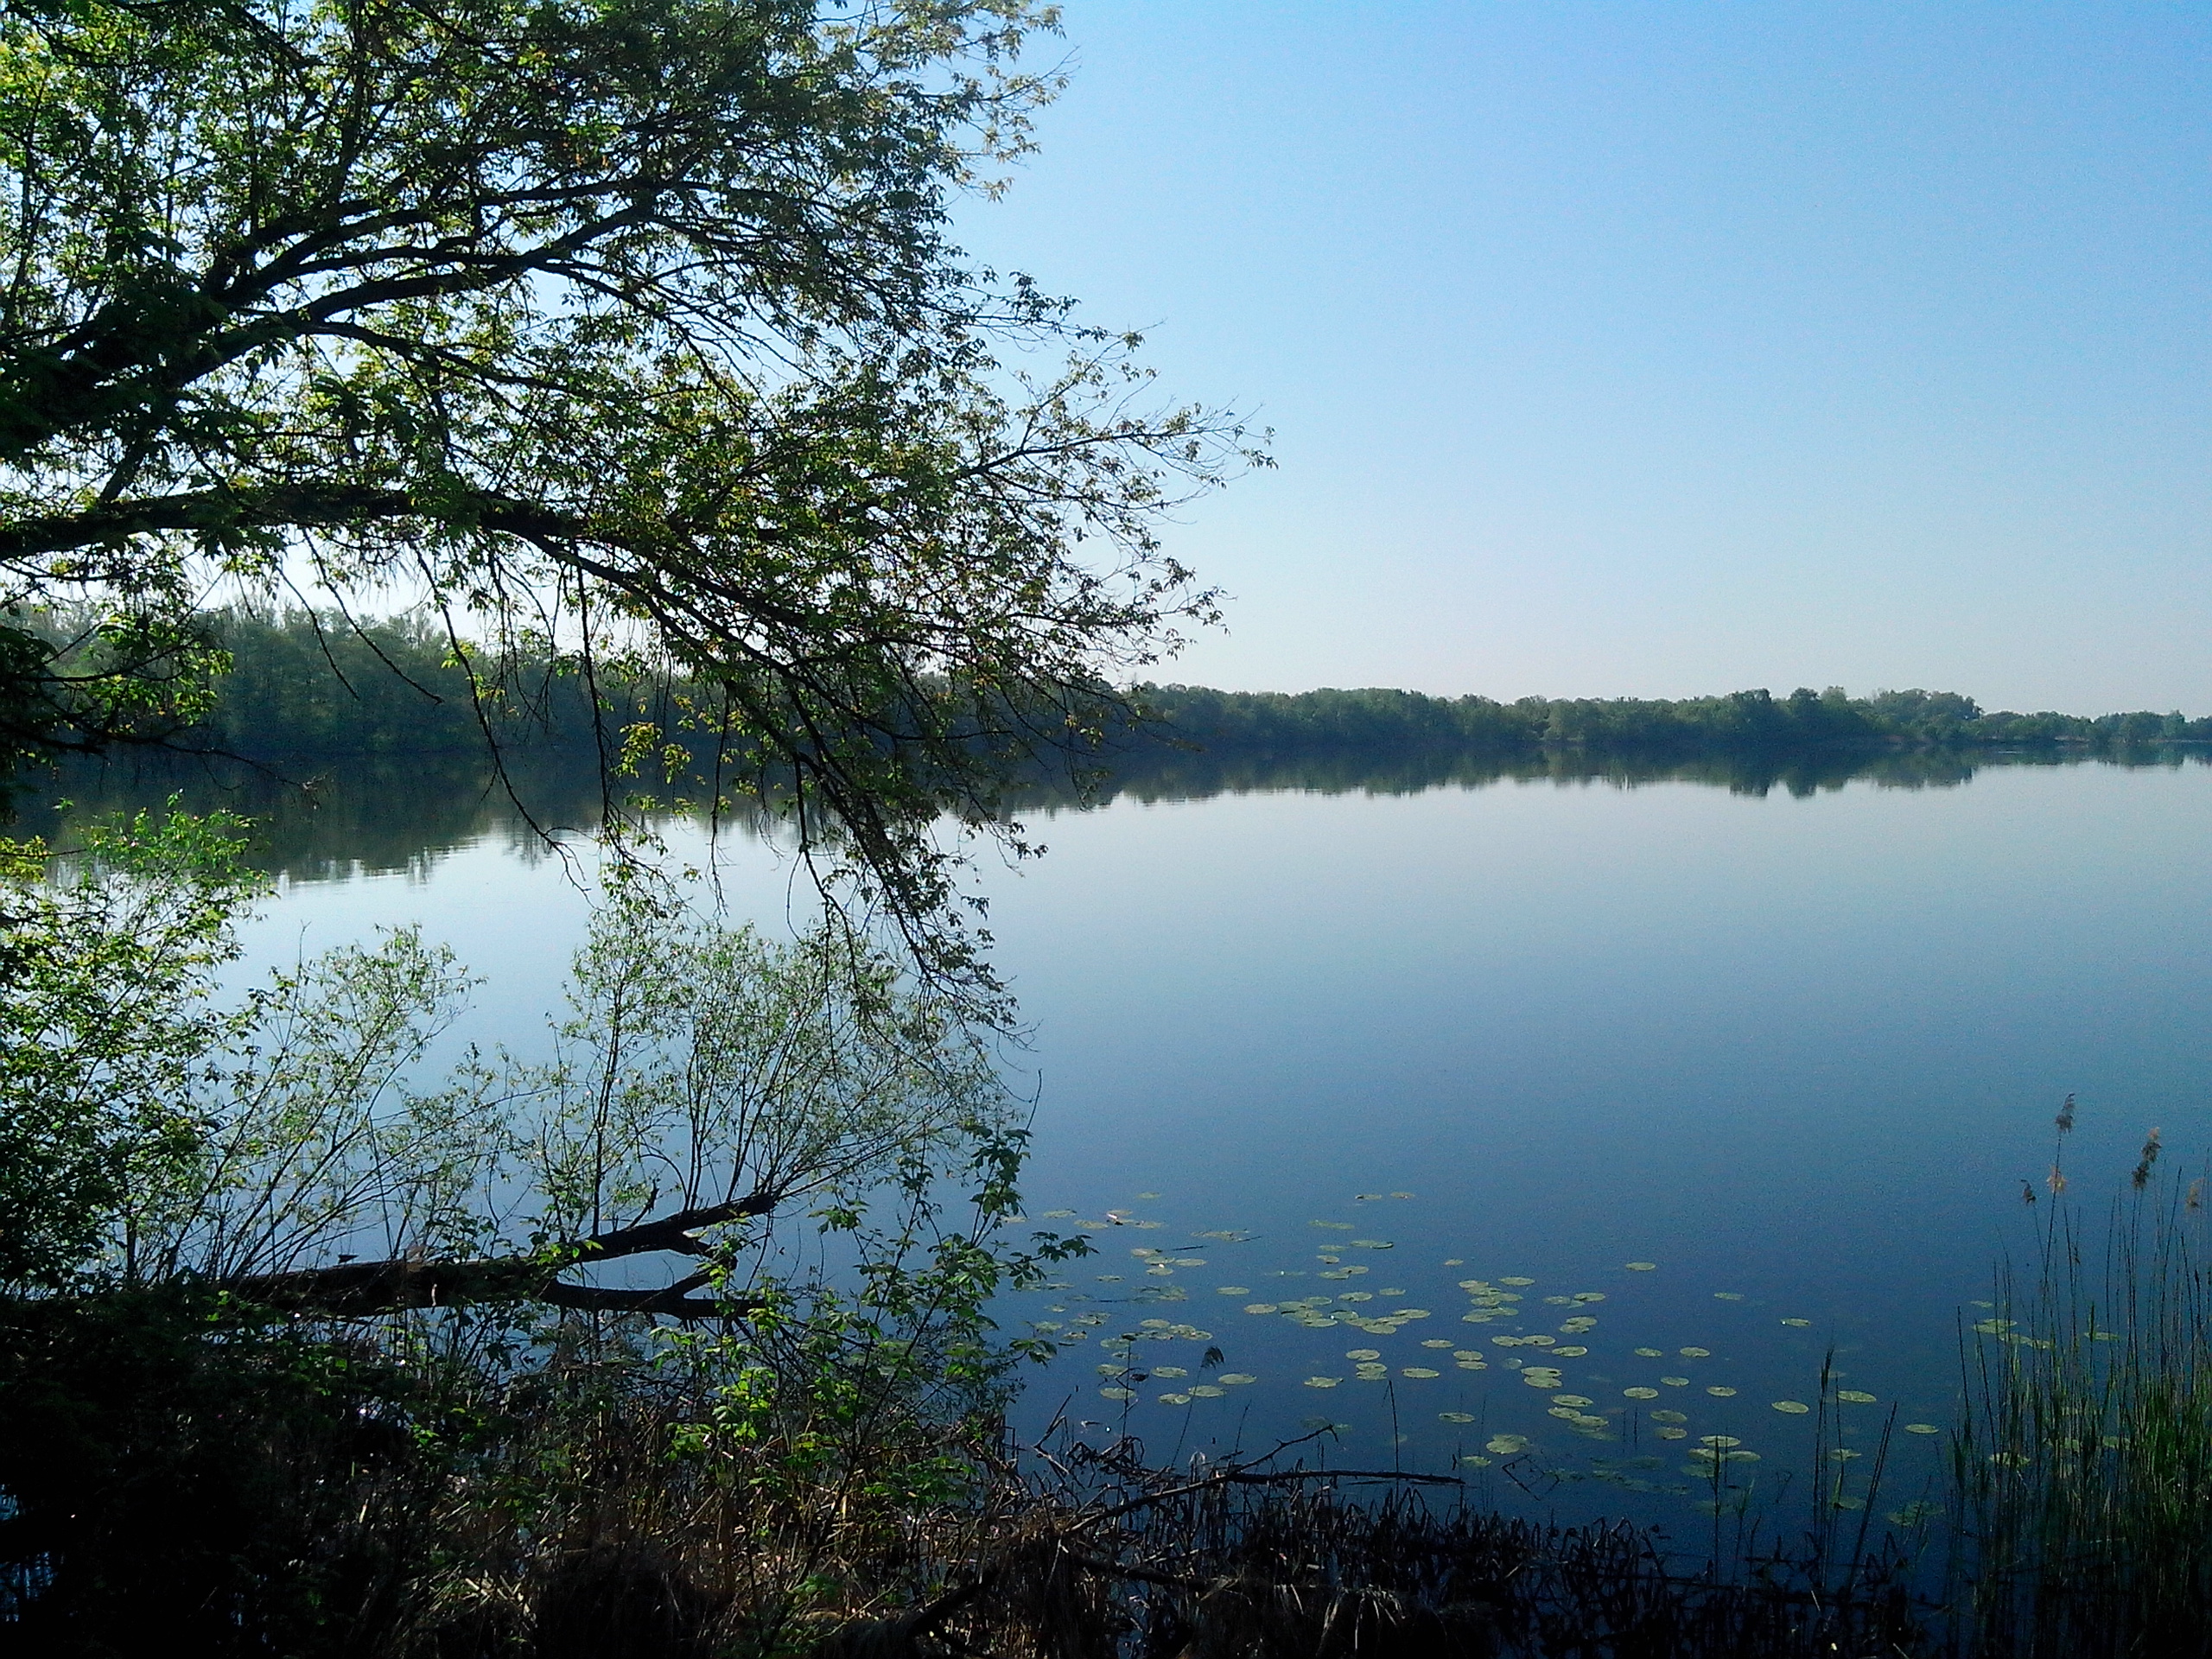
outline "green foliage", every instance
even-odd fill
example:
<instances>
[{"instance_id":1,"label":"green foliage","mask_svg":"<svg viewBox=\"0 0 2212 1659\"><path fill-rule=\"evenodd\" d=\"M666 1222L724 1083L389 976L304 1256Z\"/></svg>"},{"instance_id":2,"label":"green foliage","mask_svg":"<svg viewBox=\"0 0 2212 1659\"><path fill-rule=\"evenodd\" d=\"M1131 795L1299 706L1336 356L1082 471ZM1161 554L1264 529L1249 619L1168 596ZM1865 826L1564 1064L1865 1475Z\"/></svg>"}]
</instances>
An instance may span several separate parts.
<instances>
[{"instance_id":1,"label":"green foliage","mask_svg":"<svg viewBox=\"0 0 2212 1659\"><path fill-rule=\"evenodd\" d=\"M236 607L209 619L231 658L213 708L190 741L238 755L284 756L482 750L484 735L468 671L455 661L443 632L416 615L355 623L339 614L294 612L273 617Z\"/></svg>"},{"instance_id":2,"label":"green foliage","mask_svg":"<svg viewBox=\"0 0 2212 1659\"><path fill-rule=\"evenodd\" d=\"M174 810L94 825L79 852L60 861L39 841L0 844L0 1285L58 1288L95 1269L137 1277L149 1209L196 1157L205 1128L191 1106L211 1061L242 1029L209 1003L214 972L236 953L229 925L262 885L242 864L242 824L219 817L197 819Z\"/></svg>"},{"instance_id":3,"label":"green foliage","mask_svg":"<svg viewBox=\"0 0 2212 1659\"><path fill-rule=\"evenodd\" d=\"M1145 685L1135 695L1160 723L1131 754L1123 727L1112 725L1104 753L1121 764L1156 765L1157 740L1188 742L1217 757L1402 756L1454 751L1518 757L1564 752L1662 760L1705 754L1763 757L2004 748L2045 753L2078 747L2104 753L2148 745L2212 741L2212 721L2141 713L2092 717L1986 711L1961 694L1885 690L1861 698L1801 688L1779 700L1761 690L1678 701L1441 698L1393 690L1236 694L1185 685ZM627 677L606 667L590 682L545 652L497 661L472 645L456 649L442 626L416 613L377 621L296 611L270 614L234 608L203 619L228 664L190 741L238 754L273 757L480 752L487 725L512 752L533 740L582 753L636 744L642 781L658 783L671 746L679 779L713 760L714 735L696 716L709 690L689 677Z\"/></svg>"},{"instance_id":4,"label":"green foliage","mask_svg":"<svg viewBox=\"0 0 2212 1659\"><path fill-rule=\"evenodd\" d=\"M554 1028L550 1058L469 1053L442 1079L423 1074L425 1052L464 1012L469 981L450 952L403 928L278 973L229 1009L214 1003L214 971L236 954L231 924L261 887L243 865L239 825L173 811L99 825L59 868L41 842L8 843L3 1070L8 1283L30 1288L194 1277L230 1283L317 1268L341 1255L452 1261L484 1254L525 1264L557 1245L550 1267L591 1257L567 1242L676 1213L731 1208L729 1245L760 1243L777 1212L814 1205L835 1230L861 1240L870 1194L887 1184L917 1216L935 1214L937 1183L965 1180L981 1227L1009 1212L1023 1135L983 1042L943 993L904 982L895 963L840 922L785 947L700 915L679 887L618 864L574 972L570 1015ZM917 1247L912 1217L893 1231L892 1258ZM650 1248L702 1248L677 1236Z\"/></svg>"},{"instance_id":5,"label":"green foliage","mask_svg":"<svg viewBox=\"0 0 2212 1659\"><path fill-rule=\"evenodd\" d=\"M73 606L60 614L29 607L22 601L41 590L31 582L0 595L0 790L12 772L60 752L95 752L118 743L156 743L169 741L207 719L215 708L215 683L229 664L205 617L124 601L106 607Z\"/></svg>"},{"instance_id":6,"label":"green foliage","mask_svg":"<svg viewBox=\"0 0 2212 1659\"><path fill-rule=\"evenodd\" d=\"M527 1105L517 1132L546 1236L557 1238L635 1222L664 1209L694 1210L761 1194L779 1205L809 1200L844 1208L894 1169L903 1180L961 1147L980 1155L1016 1131L988 1052L940 995L902 990L894 963L834 924L789 947L766 942L753 928L705 921L665 884L618 871L574 964L570 1016L558 1027L556 1056L548 1064L516 1069L505 1087Z\"/></svg>"},{"instance_id":7,"label":"green foliage","mask_svg":"<svg viewBox=\"0 0 2212 1659\"><path fill-rule=\"evenodd\" d=\"M2202 1655L2212 1650L2202 1613L2212 1596L2212 1299L2200 1182L2184 1195L2151 1178L2158 1140L2155 1129L2132 1196L2117 1205L2099 1242L2056 1190L2030 1275L2001 1275L1995 1309L1967 1338L1967 1412L1954 1446L1955 1485L1967 1554L1963 1567L1977 1654L2091 1659L2138 1654Z\"/></svg>"},{"instance_id":8,"label":"green foliage","mask_svg":"<svg viewBox=\"0 0 2212 1659\"><path fill-rule=\"evenodd\" d=\"M2135 744L2212 741L2212 719L2142 713L2093 717L1986 712L1961 695L1905 690L1852 699L1837 687L1818 693L1802 687L1781 700L1763 690L1681 700L1522 698L1508 704L1477 696L1447 699L1405 691L1325 690L1300 694L1229 693L1185 685L1143 685L1134 696L1158 724L1148 734L1226 753L1317 754L1347 749L1376 753L1449 748L1509 754L1569 748L1595 754L1647 755L1802 753L1834 748L2007 747L2048 749L2063 743L2106 749Z\"/></svg>"},{"instance_id":9,"label":"green foliage","mask_svg":"<svg viewBox=\"0 0 2212 1659\"><path fill-rule=\"evenodd\" d=\"M162 1597L189 1601L192 1639L235 1652L514 1651L535 1621L578 1618L578 1559L647 1546L721 1583L766 1648L819 1612L916 1591L915 1527L958 1527L980 1487L1013 1370L1040 1344L997 1337L988 1308L1000 1290L1086 1248L1080 1240L1003 1241L1027 1130L959 1007L839 926L783 946L702 917L680 887L618 865L545 1058L468 1053L442 1077L427 1075L426 1052L462 1014L469 982L450 956L404 930L279 973L232 1008L215 1007L213 971L233 954L228 926L258 887L239 870L237 827L172 814L109 825L57 877L38 847L15 849L9 1015L41 1040L8 1045L10 1296L0 1298L0 1614L94 1652ZM356 1255L379 1274L441 1273L451 1295L353 1306L315 1297ZM697 1271L646 1307L625 1276L657 1252L690 1258Z\"/></svg>"},{"instance_id":10,"label":"green foliage","mask_svg":"<svg viewBox=\"0 0 2212 1659\"><path fill-rule=\"evenodd\" d=\"M951 206L1026 147L1029 117L1053 85L1014 67L1052 13L1020 0L923 0L825 12L800 0L464 0L450 3L133 5L87 3L0 14L0 605L56 606L78 595L155 632L189 630L199 595L224 582L269 598L293 582L358 598L404 582L439 616L487 632L474 694L523 697L509 671L555 658L598 700L602 676L681 681L680 718L718 758L710 779L772 801L898 918L940 972L988 978L958 928L938 820L988 825L1000 781L1023 756L1097 724L1109 679L1154 659L1214 603L1154 538L1160 513L1249 458L1235 423L1194 409L1145 410L1134 340L1080 328L1030 281L972 268L945 238Z\"/></svg>"},{"instance_id":11,"label":"green foliage","mask_svg":"<svg viewBox=\"0 0 2212 1659\"><path fill-rule=\"evenodd\" d=\"M236 1018L230 1042L210 1059L194 1093L199 1130L194 1157L174 1161L167 1186L139 1193L141 1272L226 1281L313 1267L341 1253L377 1257L450 1256L482 1249L493 1235L491 1192L505 1150L505 1123L480 1079L465 1074L424 1090L413 1079L428 1046L461 1014L470 982L448 950L426 945L413 926L387 931L374 947L342 946L272 976Z\"/></svg>"}]
</instances>

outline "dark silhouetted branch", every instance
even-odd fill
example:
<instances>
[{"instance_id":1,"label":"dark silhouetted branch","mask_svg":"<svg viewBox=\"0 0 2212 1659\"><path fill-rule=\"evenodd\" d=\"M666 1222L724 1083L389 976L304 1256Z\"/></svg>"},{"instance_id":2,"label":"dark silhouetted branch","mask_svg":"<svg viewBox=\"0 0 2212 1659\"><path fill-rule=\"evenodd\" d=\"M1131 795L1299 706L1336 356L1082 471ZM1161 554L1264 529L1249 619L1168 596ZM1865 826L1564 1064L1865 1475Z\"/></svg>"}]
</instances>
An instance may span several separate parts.
<instances>
[{"instance_id":1,"label":"dark silhouetted branch","mask_svg":"<svg viewBox=\"0 0 2212 1659\"><path fill-rule=\"evenodd\" d=\"M758 1298L700 1298L690 1294L709 1285L710 1274L696 1273L668 1287L647 1289L571 1285L558 1276L569 1267L659 1251L699 1255L705 1249L696 1236L703 1230L772 1212L779 1195L761 1191L730 1203L690 1209L657 1220L588 1236L541 1256L492 1258L455 1262L404 1259L344 1263L232 1279L225 1287L241 1298L281 1311L337 1318L367 1317L417 1308L530 1300L576 1311L640 1313L690 1319L741 1317L763 1305Z\"/></svg>"}]
</instances>

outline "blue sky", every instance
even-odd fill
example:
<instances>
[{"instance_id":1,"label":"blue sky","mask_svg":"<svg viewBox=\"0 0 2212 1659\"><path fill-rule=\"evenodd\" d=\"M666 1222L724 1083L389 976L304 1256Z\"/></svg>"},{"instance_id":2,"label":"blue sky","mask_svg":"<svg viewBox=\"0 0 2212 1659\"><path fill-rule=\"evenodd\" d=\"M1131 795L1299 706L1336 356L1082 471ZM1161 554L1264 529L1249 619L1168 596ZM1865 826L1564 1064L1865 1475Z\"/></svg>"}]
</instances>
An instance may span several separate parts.
<instances>
[{"instance_id":1,"label":"blue sky","mask_svg":"<svg viewBox=\"0 0 2212 1659\"><path fill-rule=\"evenodd\" d=\"M2186 5L1307 4L1076 0L1065 15L1072 86L1039 119L1040 147L1002 201L963 208L959 234L976 255L1081 297L1092 321L1146 327L1163 386L1181 396L1235 404L1274 429L1281 466L1185 512L1170 545L1233 594L1228 632L1206 636L1163 677L1253 689L1378 684L1497 695L1681 695L1755 685L1932 686L1970 691L1990 706L2212 709L2212 10Z\"/></svg>"}]
</instances>

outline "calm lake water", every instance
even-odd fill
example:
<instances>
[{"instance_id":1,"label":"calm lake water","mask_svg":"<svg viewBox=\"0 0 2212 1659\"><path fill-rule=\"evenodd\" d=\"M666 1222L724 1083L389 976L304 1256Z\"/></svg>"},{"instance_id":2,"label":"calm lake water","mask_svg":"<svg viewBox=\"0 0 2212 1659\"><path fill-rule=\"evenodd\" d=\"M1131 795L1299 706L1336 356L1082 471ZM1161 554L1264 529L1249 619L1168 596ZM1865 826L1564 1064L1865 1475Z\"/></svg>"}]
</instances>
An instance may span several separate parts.
<instances>
[{"instance_id":1,"label":"calm lake water","mask_svg":"<svg viewBox=\"0 0 2212 1659\"><path fill-rule=\"evenodd\" d=\"M1343 1426L1332 1460L1469 1471L1495 1497L1550 1507L1667 1516L1695 1497L1681 1452L1719 1433L1762 1455L1732 1473L1807 1467L1815 1419L1772 1404L1817 1402L1822 1356L1834 1352L1847 1446L1872 1449L1885 1422L1948 1425L1955 1408L1960 1319L1982 1318L1999 1255L2030 1248L2023 1182L2042 1192L2059 1100L2078 1096L2071 1195L2094 1209L2122 1192L2145 1128L2160 1126L2178 1179L2202 1166L2212 1081L2212 766L1991 766L1911 788L1875 777L1762 793L1683 780L1529 779L1221 793L1032 815L1049 855L1017 871L986 868L998 958L1035 1031L1018 1083L1038 1097L1029 1212L1046 1226L1092 1223L1099 1252L1007 1314L1052 1324L1070 1346L1028 1389L1026 1412L1136 1430L1157 1456ZM277 825L281 892L250 931L255 967L416 920L486 976L469 1036L526 1048L538 1039L586 912L576 883L480 790L335 790L314 823ZM789 868L758 842L727 840L718 853L733 908L774 921L799 902ZM1888 1497L1936 1470L1942 1437L1898 1434Z\"/></svg>"}]
</instances>

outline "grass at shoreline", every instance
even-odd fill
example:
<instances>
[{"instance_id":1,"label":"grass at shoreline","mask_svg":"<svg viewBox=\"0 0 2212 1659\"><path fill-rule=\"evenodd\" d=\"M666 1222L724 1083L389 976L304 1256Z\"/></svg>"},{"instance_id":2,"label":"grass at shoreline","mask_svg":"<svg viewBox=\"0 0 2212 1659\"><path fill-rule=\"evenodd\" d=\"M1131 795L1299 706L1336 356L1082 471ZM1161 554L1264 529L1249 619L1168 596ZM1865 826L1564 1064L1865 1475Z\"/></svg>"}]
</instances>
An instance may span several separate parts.
<instances>
[{"instance_id":1,"label":"grass at shoreline","mask_svg":"<svg viewBox=\"0 0 2212 1659\"><path fill-rule=\"evenodd\" d=\"M1710 1527L1556 1526L1488 1511L1450 1478L1318 1467L1313 1445L1249 1459L1160 1467L1137 1440L1012 1448L989 1418L939 1424L845 1418L801 1388L734 1433L711 1376L635 1363L637 1332L574 1332L550 1370L508 1374L485 1332L425 1344L420 1319L378 1343L169 1308L113 1309L92 1328L46 1317L41 1350L16 1310L3 1347L44 1381L82 1445L70 1508L94 1510L95 1581L63 1584L53 1573L73 1543L53 1533L54 1491L9 1490L0 1616L39 1651L88 1653L48 1593L207 1604L213 1573L233 1650L404 1659L906 1659L969 1652L1028 1659L1273 1659L1341 1655L1604 1659L1842 1654L1891 1659L2187 1659L2212 1651L2202 1614L2212 1570L2212 1300L2191 1194L2152 1186L2117 1205L2104 1238L2054 1204L2038 1261L1999 1285L1999 1309L1964 1334L1968 1409L1955 1431L1950 1533L1894 1524L1878 1474L1853 1509L1822 1504L1816 1443L1808 1522L1716 1503Z\"/></svg>"},{"instance_id":2,"label":"grass at shoreline","mask_svg":"<svg viewBox=\"0 0 2212 1659\"><path fill-rule=\"evenodd\" d=\"M1955 1478L1967 1568L1962 1589L1984 1653L2031 1659L2202 1653L2212 1639L2212 1319L2202 1180L2183 1190L2148 1179L2158 1152L2154 1130L2133 1194L2116 1203L2100 1238L2071 1208L2053 1201L2037 1261L2000 1276L1996 1313L1968 1332L1965 1353L1968 1406L1955 1446Z\"/></svg>"}]
</instances>

